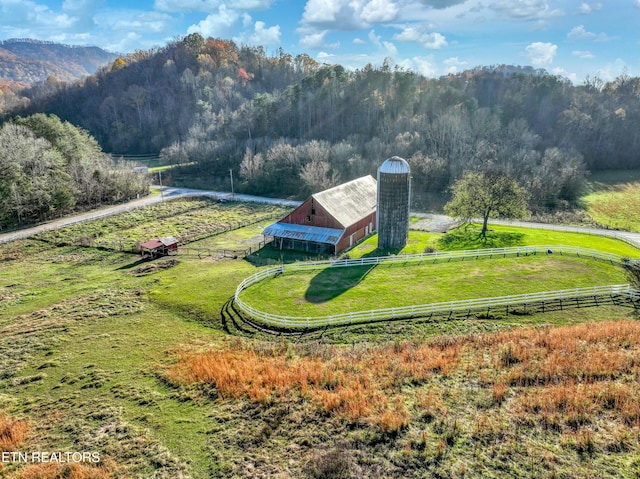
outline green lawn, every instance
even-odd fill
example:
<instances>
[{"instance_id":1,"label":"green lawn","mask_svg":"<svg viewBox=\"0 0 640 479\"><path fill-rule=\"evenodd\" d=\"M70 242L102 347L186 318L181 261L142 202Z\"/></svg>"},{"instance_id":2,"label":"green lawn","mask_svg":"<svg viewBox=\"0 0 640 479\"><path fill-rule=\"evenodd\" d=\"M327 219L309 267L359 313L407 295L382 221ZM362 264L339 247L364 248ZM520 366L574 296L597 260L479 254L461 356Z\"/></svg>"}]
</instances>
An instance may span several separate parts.
<instances>
[{"instance_id":1,"label":"green lawn","mask_svg":"<svg viewBox=\"0 0 640 479\"><path fill-rule=\"evenodd\" d=\"M622 269L608 264L576 258L541 255L517 258L472 260L463 262L426 264L359 266L343 268L329 268L319 271L291 272L257 284L244 291L240 297L248 304L268 313L290 316L320 316L350 312L468 299L529 293L562 289L625 283L625 275Z\"/></svg>"},{"instance_id":2,"label":"green lawn","mask_svg":"<svg viewBox=\"0 0 640 479\"><path fill-rule=\"evenodd\" d=\"M588 215L598 224L609 228L640 232L640 170L632 170L630 171L616 171L599 173L592 176L588 185L588 192L582 199L585 204Z\"/></svg>"},{"instance_id":3,"label":"green lawn","mask_svg":"<svg viewBox=\"0 0 640 479\"><path fill-rule=\"evenodd\" d=\"M423 253L428 248L432 248L437 251L464 250L518 246L549 245L557 245L578 246L595 249L628 257L640 257L640 250L626 243L613 238L585 234L530 228L523 228L490 224L490 230L485 241L479 235L480 228L476 225L464 226L450 231L446 234L417 231L410 231L407 246L400 251L392 253L410 254ZM380 256L386 254L377 250L377 235L373 235L347 253L349 257L356 258L367 256Z\"/></svg>"}]
</instances>

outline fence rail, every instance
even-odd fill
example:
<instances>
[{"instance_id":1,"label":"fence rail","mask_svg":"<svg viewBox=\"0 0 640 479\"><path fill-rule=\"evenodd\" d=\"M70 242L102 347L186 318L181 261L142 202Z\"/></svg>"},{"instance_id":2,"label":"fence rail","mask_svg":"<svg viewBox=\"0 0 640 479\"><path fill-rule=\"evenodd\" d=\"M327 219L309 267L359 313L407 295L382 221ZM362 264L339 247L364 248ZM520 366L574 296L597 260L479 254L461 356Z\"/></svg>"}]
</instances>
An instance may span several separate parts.
<instances>
[{"instance_id":1,"label":"fence rail","mask_svg":"<svg viewBox=\"0 0 640 479\"><path fill-rule=\"evenodd\" d=\"M431 316L445 313L468 312L501 307L509 308L542 305L543 311L546 304L558 302L560 310L570 301L576 301L578 307L582 298L592 298L598 305L598 299L636 303L640 300L640 291L627 284L589 287L505 296L441 302L345 313L325 316L287 316L269 313L250 306L240 298L242 292L253 285L288 272L318 270L327 268L385 264L430 263L499 258L538 255L568 255L623 265L635 260L612 254L585 248L560 245L518 247L430 253L411 255L378 257L281 265L264 269L248 277L239 284L234 295L234 300L240 310L250 317L271 327L282 328L313 328L397 319Z\"/></svg>"}]
</instances>

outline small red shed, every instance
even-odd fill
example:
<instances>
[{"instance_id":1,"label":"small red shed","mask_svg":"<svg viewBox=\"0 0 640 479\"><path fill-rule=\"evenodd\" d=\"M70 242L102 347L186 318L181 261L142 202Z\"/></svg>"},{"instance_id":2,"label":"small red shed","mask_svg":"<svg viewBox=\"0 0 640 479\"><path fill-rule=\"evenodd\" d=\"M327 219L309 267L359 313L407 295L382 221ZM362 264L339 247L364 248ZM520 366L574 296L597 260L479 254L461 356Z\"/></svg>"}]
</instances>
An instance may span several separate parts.
<instances>
[{"instance_id":1,"label":"small red shed","mask_svg":"<svg viewBox=\"0 0 640 479\"><path fill-rule=\"evenodd\" d=\"M148 241L140 245L143 253L149 254L153 256L163 256L168 255L172 253L177 253L178 247L178 242L176 238L172 236L170 236Z\"/></svg>"}]
</instances>

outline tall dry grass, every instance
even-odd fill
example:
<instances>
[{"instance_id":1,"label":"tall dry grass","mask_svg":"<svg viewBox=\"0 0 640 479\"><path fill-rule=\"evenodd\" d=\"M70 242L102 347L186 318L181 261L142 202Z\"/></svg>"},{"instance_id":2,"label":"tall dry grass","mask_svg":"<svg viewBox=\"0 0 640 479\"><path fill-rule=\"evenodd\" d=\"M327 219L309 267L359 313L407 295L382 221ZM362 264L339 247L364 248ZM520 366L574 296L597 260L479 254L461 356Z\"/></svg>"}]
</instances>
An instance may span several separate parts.
<instances>
[{"instance_id":1,"label":"tall dry grass","mask_svg":"<svg viewBox=\"0 0 640 479\"><path fill-rule=\"evenodd\" d=\"M14 471L9 473L6 466L0 462L0 477L11 479L107 479L111 477L109 471L117 469L115 464L110 463L100 466L92 466L79 463L62 464L58 463L45 463L21 465ZM26 446L30 428L28 420L15 420L3 412L0 412L0 452L22 451Z\"/></svg>"},{"instance_id":2,"label":"tall dry grass","mask_svg":"<svg viewBox=\"0 0 640 479\"><path fill-rule=\"evenodd\" d=\"M601 415L611 413L629 426L640 427L640 389L637 382L632 384L608 381L587 383L577 383L572 380L565 383L542 386L527 389L517 398L515 407L527 414L535 414L544 425L555 427L567 425L575 428L593 422Z\"/></svg>"},{"instance_id":3,"label":"tall dry grass","mask_svg":"<svg viewBox=\"0 0 640 479\"><path fill-rule=\"evenodd\" d=\"M5 413L0 412L0 452L7 451L17 451L24 443L30 429L29 424L27 420L14 420Z\"/></svg>"},{"instance_id":4,"label":"tall dry grass","mask_svg":"<svg viewBox=\"0 0 640 479\"><path fill-rule=\"evenodd\" d=\"M494 368L499 372L501 382L514 386L534 386L572 381L583 382L615 379L629 375L637 375L640 370L640 357L637 352L640 347L640 323L627 320L566 326L554 328L518 329L486 336L478 339L477 344L487 348L492 356Z\"/></svg>"},{"instance_id":5,"label":"tall dry grass","mask_svg":"<svg viewBox=\"0 0 640 479\"><path fill-rule=\"evenodd\" d=\"M166 372L169 381L179 385L194 384L212 384L221 398L248 398L254 402L268 403L280 400L307 401L321 412L341 417L349 421L375 425L389 433L407 427L413 413L424 419L446 416L450 400L442 398L444 390L433 381L426 390L412 388L432 381L434 377L453 385L470 379L486 389L487 406L498 408L507 405L517 421L557 428L583 426L599 416L605 415L628 427L640 427L640 386L640 323L627 320L566 326L518 329L497 333L435 340L430 343L398 342L382 345L363 345L356 347L321 346L266 347L263 343L238 343L207 352L184 352L179 354L177 363Z\"/></svg>"},{"instance_id":6,"label":"tall dry grass","mask_svg":"<svg viewBox=\"0 0 640 479\"><path fill-rule=\"evenodd\" d=\"M108 471L101 467L94 467L78 463L64 464L46 463L29 465L21 468L9 477L9 479L109 479L111 476Z\"/></svg>"},{"instance_id":7,"label":"tall dry grass","mask_svg":"<svg viewBox=\"0 0 640 479\"><path fill-rule=\"evenodd\" d=\"M291 357L284 352L276 353L265 353L259 350L230 348L202 353L184 353L180 355L177 364L166 373L169 380L177 384L206 383L214 385L219 397L247 397L254 401L267 403L276 399L297 396L301 399L307 400L324 412L338 415L352 421L362 420L379 426L386 432L396 431L408 424L409 413L397 391L404 385L422 383L435 374L448 375L458 365L460 358L460 346L456 344L442 347L422 345L407 342L381 346L371 346L355 348L331 348L328 356L325 351L320 354Z\"/></svg>"}]
</instances>

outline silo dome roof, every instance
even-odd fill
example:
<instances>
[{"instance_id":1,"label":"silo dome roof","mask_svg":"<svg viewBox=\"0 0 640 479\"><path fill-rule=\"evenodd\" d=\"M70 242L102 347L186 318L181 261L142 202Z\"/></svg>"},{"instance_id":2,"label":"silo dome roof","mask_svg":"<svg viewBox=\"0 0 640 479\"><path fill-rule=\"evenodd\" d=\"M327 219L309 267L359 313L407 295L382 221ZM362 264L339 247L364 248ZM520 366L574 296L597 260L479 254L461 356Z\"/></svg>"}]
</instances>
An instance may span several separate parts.
<instances>
[{"instance_id":1,"label":"silo dome roof","mask_svg":"<svg viewBox=\"0 0 640 479\"><path fill-rule=\"evenodd\" d=\"M379 173L390 174L410 174L410 169L409 164L403 159L397 156L394 156L384 161L378 170Z\"/></svg>"}]
</instances>

